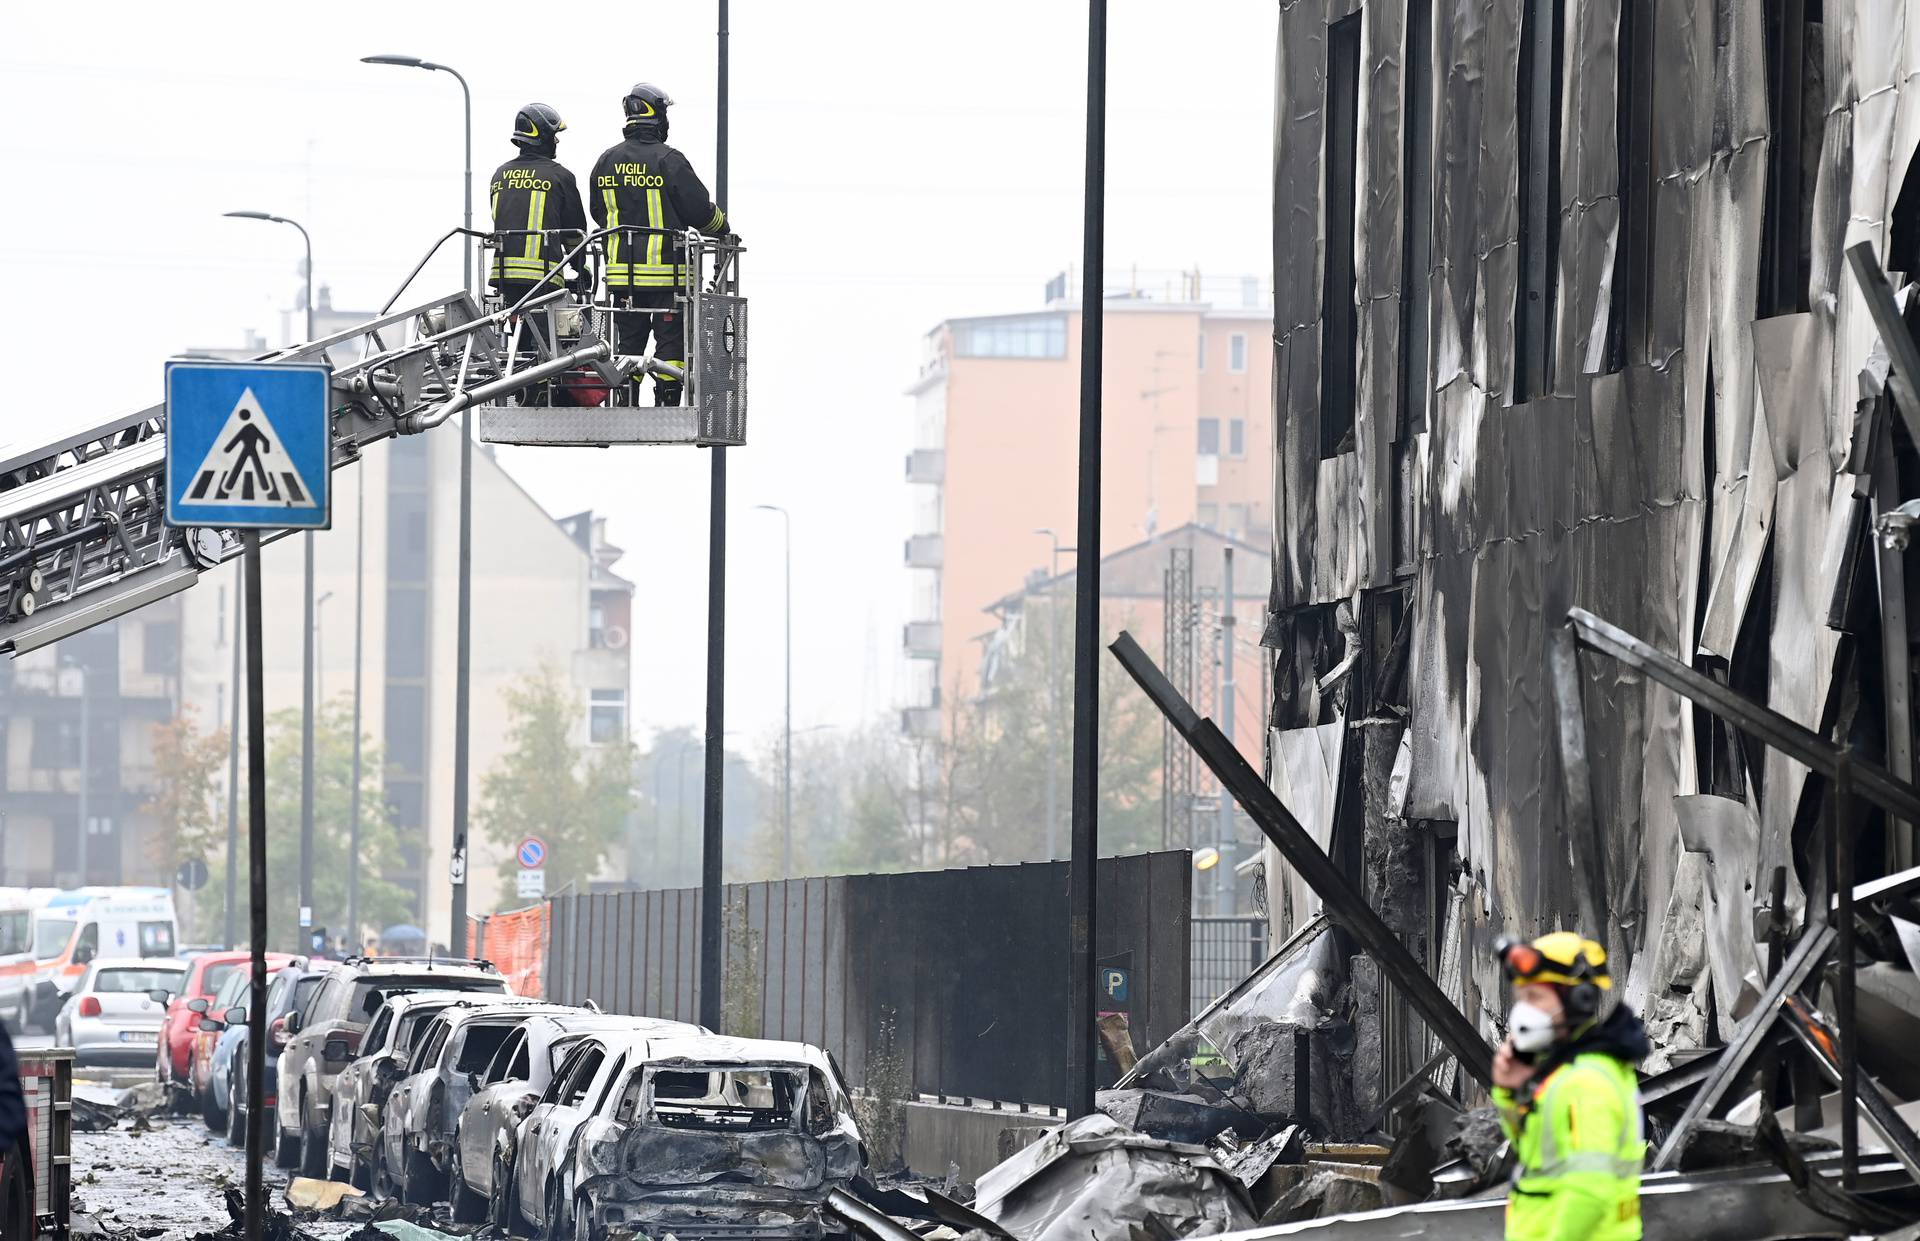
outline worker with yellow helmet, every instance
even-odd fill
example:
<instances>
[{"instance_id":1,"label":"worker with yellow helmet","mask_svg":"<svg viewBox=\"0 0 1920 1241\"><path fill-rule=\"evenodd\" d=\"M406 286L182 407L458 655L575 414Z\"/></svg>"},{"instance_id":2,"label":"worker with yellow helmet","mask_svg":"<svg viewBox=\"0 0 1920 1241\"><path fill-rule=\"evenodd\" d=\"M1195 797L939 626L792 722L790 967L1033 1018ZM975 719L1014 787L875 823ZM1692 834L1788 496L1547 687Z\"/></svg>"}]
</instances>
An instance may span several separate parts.
<instances>
[{"instance_id":1,"label":"worker with yellow helmet","mask_svg":"<svg viewBox=\"0 0 1920 1241\"><path fill-rule=\"evenodd\" d=\"M1638 1193L1644 1146L1636 1066L1650 1050L1643 1023L1624 1004L1604 1005L1611 984L1604 947L1571 931L1558 931L1525 943L1503 939L1496 948L1514 993L1507 1037L1495 1057L1493 1098L1518 1161L1505 1218L1508 1241L1637 1241L1642 1235Z\"/></svg>"}]
</instances>

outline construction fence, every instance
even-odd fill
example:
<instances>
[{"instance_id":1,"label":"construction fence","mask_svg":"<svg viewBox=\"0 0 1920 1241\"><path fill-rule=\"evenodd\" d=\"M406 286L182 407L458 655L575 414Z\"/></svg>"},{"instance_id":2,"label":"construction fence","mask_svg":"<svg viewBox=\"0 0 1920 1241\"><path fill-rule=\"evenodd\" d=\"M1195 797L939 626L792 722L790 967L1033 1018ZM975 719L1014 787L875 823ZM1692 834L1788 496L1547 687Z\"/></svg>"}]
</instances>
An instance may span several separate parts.
<instances>
[{"instance_id":1,"label":"construction fence","mask_svg":"<svg viewBox=\"0 0 1920 1241\"><path fill-rule=\"evenodd\" d=\"M1067 864L1052 862L927 872L842 876L728 885L724 890L722 1009L727 1033L809 1042L833 1052L855 1085L884 1078L895 1090L1039 1105L1065 1102ZM568 1004L593 1000L606 1010L695 1022L700 1012L698 957L700 892L694 889L569 894L547 902L545 996ZM1102 1011L1125 1013L1135 1051L1151 1049L1184 1024L1189 1016L1190 854L1177 851L1101 859L1097 874L1097 943Z\"/></svg>"},{"instance_id":2,"label":"construction fence","mask_svg":"<svg viewBox=\"0 0 1920 1241\"><path fill-rule=\"evenodd\" d=\"M467 951L469 958L492 960L506 979L515 995L543 996L551 910L547 903L538 905L469 919Z\"/></svg>"}]
</instances>

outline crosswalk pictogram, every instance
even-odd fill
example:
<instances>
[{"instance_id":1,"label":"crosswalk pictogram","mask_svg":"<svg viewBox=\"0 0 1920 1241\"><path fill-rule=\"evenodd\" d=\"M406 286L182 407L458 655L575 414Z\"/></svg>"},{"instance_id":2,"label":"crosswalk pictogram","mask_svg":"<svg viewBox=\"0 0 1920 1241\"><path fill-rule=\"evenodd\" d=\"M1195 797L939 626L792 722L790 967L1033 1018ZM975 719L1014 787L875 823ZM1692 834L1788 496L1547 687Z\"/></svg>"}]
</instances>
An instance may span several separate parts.
<instances>
[{"instance_id":1,"label":"crosswalk pictogram","mask_svg":"<svg viewBox=\"0 0 1920 1241\"><path fill-rule=\"evenodd\" d=\"M186 497L189 502L268 508L314 508L317 503L269 419L265 417L251 388L245 389L218 435L214 439L188 487Z\"/></svg>"}]
</instances>

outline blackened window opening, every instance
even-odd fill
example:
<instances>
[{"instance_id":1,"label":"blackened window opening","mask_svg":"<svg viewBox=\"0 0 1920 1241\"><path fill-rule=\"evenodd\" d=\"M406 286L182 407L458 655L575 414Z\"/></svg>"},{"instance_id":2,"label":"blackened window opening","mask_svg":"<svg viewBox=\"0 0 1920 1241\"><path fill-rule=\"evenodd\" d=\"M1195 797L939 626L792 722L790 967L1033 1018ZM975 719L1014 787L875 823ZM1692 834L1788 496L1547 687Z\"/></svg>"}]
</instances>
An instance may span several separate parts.
<instances>
[{"instance_id":1,"label":"blackened window opening","mask_svg":"<svg viewBox=\"0 0 1920 1241\"><path fill-rule=\"evenodd\" d=\"M1407 0L1405 8L1404 97L1403 112L1403 232L1400 331L1399 429L1402 437L1426 431L1429 388L1429 328L1432 222L1432 74L1431 51L1432 22L1430 0Z\"/></svg>"},{"instance_id":2,"label":"blackened window opening","mask_svg":"<svg viewBox=\"0 0 1920 1241\"><path fill-rule=\"evenodd\" d=\"M1554 309L1559 221L1559 139L1562 86L1562 16L1560 0L1524 0L1517 84L1519 227L1519 275L1515 313L1514 401L1525 402L1550 392L1552 386Z\"/></svg>"},{"instance_id":3,"label":"blackened window opening","mask_svg":"<svg viewBox=\"0 0 1920 1241\"><path fill-rule=\"evenodd\" d=\"M1647 359L1647 323L1651 283L1654 179L1653 162L1653 64L1654 0L1622 0L1619 22L1618 79L1616 118L1618 171L1619 237L1615 252L1608 325L1607 370L1612 372Z\"/></svg>"},{"instance_id":4,"label":"blackened window opening","mask_svg":"<svg viewBox=\"0 0 1920 1241\"><path fill-rule=\"evenodd\" d=\"M1759 276L1759 315L1764 317L1807 310L1811 239L1807 205L1819 159L1824 92L1820 79L1822 0L1764 0L1763 6L1769 131L1770 135Z\"/></svg>"},{"instance_id":5,"label":"blackened window opening","mask_svg":"<svg viewBox=\"0 0 1920 1241\"><path fill-rule=\"evenodd\" d=\"M1354 243L1358 129L1357 114L1360 65L1361 13L1356 13L1329 26L1325 118L1324 194L1325 248L1322 297L1322 349L1320 457L1330 457L1353 449L1356 384L1357 322Z\"/></svg>"}]
</instances>

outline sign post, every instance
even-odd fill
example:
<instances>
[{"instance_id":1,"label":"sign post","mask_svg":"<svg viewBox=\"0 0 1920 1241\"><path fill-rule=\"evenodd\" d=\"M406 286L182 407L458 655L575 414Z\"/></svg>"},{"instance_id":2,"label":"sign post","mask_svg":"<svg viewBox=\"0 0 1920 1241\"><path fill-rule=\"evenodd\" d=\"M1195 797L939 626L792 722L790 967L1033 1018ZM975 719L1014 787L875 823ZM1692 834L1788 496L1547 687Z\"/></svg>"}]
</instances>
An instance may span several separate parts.
<instances>
[{"instance_id":1,"label":"sign post","mask_svg":"<svg viewBox=\"0 0 1920 1241\"><path fill-rule=\"evenodd\" d=\"M248 1013L245 1237L257 1241L264 1236L265 1206L263 1171L267 972L266 795L265 711L263 697L260 528L327 528L330 522L331 429L328 368L324 366L169 362L166 369L166 523L173 526L239 529L242 545L248 745L248 823L251 979Z\"/></svg>"}]
</instances>

